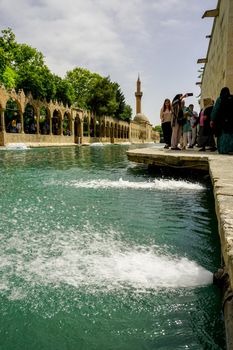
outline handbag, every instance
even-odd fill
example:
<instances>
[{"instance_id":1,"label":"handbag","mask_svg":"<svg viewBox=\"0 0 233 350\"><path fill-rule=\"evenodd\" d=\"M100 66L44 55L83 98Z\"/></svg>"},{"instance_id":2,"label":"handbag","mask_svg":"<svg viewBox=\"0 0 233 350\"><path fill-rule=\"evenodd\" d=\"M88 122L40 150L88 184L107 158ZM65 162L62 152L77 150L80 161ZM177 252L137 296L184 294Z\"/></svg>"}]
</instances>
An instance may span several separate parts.
<instances>
[{"instance_id":1,"label":"handbag","mask_svg":"<svg viewBox=\"0 0 233 350\"><path fill-rule=\"evenodd\" d=\"M177 123L181 126L183 126L185 124L186 120L186 118L184 116L183 110L181 109L180 108L178 114L177 119Z\"/></svg>"}]
</instances>

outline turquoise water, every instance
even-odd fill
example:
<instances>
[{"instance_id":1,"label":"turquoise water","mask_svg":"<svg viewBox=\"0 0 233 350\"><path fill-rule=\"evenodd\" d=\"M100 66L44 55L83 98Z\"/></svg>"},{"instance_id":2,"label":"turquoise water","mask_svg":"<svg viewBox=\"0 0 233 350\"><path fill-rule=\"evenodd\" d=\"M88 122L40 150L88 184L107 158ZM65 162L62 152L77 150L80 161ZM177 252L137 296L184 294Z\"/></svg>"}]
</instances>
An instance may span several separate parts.
<instances>
[{"instance_id":1,"label":"turquoise water","mask_svg":"<svg viewBox=\"0 0 233 350\"><path fill-rule=\"evenodd\" d=\"M219 291L212 283L212 274L220 265L220 250L211 184L201 179L185 181L180 179L162 178L155 173L151 173L144 167L127 161L126 150L135 146L108 145L101 147L82 147L12 150L0 150L0 157L1 212L0 231L1 244L0 249L0 350L86 350L199 349L224 349L224 333Z\"/></svg>"}]
</instances>

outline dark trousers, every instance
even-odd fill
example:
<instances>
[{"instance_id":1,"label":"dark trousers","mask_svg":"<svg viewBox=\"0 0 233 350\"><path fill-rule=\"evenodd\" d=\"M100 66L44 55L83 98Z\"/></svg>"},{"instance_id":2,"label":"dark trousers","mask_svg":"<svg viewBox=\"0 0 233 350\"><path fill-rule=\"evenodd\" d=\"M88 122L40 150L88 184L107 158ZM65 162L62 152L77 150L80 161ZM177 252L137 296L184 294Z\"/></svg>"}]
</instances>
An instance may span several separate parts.
<instances>
[{"instance_id":1,"label":"dark trousers","mask_svg":"<svg viewBox=\"0 0 233 350\"><path fill-rule=\"evenodd\" d=\"M163 133L164 138L164 142L168 145L171 146L171 139L172 131L171 122L165 122L161 124Z\"/></svg>"}]
</instances>

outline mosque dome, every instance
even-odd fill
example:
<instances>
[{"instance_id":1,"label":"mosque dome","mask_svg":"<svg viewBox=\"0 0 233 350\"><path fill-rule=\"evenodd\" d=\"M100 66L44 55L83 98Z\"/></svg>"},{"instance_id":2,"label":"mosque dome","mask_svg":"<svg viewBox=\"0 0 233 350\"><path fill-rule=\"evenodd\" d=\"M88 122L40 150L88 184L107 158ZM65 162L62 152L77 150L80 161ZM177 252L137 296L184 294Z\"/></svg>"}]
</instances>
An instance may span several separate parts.
<instances>
[{"instance_id":1,"label":"mosque dome","mask_svg":"<svg viewBox=\"0 0 233 350\"><path fill-rule=\"evenodd\" d=\"M150 123L148 118L142 113L137 113L134 118L134 120L135 122L143 124Z\"/></svg>"}]
</instances>

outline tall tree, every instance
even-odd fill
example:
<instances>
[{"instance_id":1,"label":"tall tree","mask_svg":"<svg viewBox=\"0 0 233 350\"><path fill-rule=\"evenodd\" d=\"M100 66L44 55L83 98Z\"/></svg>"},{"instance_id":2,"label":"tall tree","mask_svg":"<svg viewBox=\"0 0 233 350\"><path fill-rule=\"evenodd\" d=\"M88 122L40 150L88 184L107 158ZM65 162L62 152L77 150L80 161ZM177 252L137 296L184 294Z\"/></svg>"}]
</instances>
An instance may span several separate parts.
<instances>
[{"instance_id":1,"label":"tall tree","mask_svg":"<svg viewBox=\"0 0 233 350\"><path fill-rule=\"evenodd\" d=\"M0 74L0 81L2 81L3 85L7 88L12 89L16 87L17 74L14 69L13 69L9 66L5 66L5 67L1 73Z\"/></svg>"},{"instance_id":2,"label":"tall tree","mask_svg":"<svg viewBox=\"0 0 233 350\"><path fill-rule=\"evenodd\" d=\"M90 92L93 86L98 79L101 79L101 76L96 73L91 73L89 70L78 67L77 67L72 70L67 72L66 75L65 79L72 84L74 91L74 99L75 105L79 107L84 109L88 109L90 106L88 105L88 101L90 97Z\"/></svg>"},{"instance_id":3,"label":"tall tree","mask_svg":"<svg viewBox=\"0 0 233 350\"><path fill-rule=\"evenodd\" d=\"M112 83L111 82L109 77L105 77L105 78L100 77L99 79L95 81L90 90L90 96L88 102L88 104L93 111L98 115L100 116L104 115L115 116L115 113L118 107L118 104L116 100L116 86Z\"/></svg>"},{"instance_id":4,"label":"tall tree","mask_svg":"<svg viewBox=\"0 0 233 350\"><path fill-rule=\"evenodd\" d=\"M8 65L12 64L12 62L14 59L14 52L17 47L17 43L15 39L15 35L12 30L11 28L6 28L1 31L3 35L0 38L0 48L4 51L4 55L7 61L6 64Z\"/></svg>"},{"instance_id":5,"label":"tall tree","mask_svg":"<svg viewBox=\"0 0 233 350\"><path fill-rule=\"evenodd\" d=\"M73 104L75 100L75 96L74 89L72 85L67 79L63 79L56 75L54 75L54 80L56 89L56 93L55 96L57 100L61 102L62 101L64 105L68 104L69 106Z\"/></svg>"},{"instance_id":6,"label":"tall tree","mask_svg":"<svg viewBox=\"0 0 233 350\"><path fill-rule=\"evenodd\" d=\"M17 74L13 66L14 58L14 53L17 46L17 44L15 40L15 36L11 29L9 28L2 30L2 35L0 38L0 82L3 83L6 88L15 88L16 86L16 82Z\"/></svg>"},{"instance_id":7,"label":"tall tree","mask_svg":"<svg viewBox=\"0 0 233 350\"><path fill-rule=\"evenodd\" d=\"M119 119L121 119L129 122L131 120L132 116L132 107L130 105L126 104L124 107L124 108L123 112L119 115Z\"/></svg>"}]
</instances>

